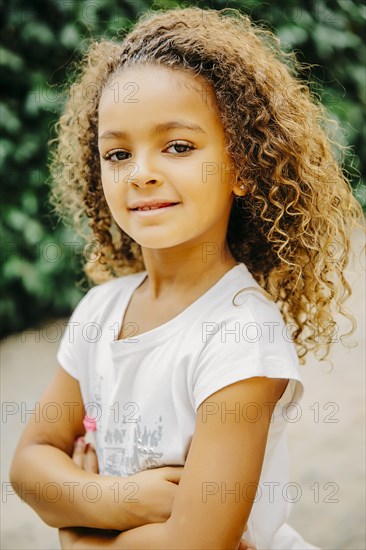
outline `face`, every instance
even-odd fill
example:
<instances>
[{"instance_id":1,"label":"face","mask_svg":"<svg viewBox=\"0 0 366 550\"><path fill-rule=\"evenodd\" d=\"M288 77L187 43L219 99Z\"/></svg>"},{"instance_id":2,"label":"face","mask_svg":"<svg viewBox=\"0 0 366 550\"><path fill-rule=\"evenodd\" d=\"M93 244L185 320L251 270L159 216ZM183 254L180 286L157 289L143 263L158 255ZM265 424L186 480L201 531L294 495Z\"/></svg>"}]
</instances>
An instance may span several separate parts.
<instances>
[{"instance_id":1,"label":"face","mask_svg":"<svg viewBox=\"0 0 366 550\"><path fill-rule=\"evenodd\" d=\"M225 137L214 102L207 93L208 85L201 77L162 67L142 66L126 69L112 79L103 92L99 106L98 142L101 161L101 174L104 193L113 217L121 229L143 247L155 249L174 248L189 244L200 246L207 242L221 243L225 241L233 195L234 175L232 163L226 151ZM140 201L155 201L161 207L145 211L131 209Z\"/></svg>"}]
</instances>

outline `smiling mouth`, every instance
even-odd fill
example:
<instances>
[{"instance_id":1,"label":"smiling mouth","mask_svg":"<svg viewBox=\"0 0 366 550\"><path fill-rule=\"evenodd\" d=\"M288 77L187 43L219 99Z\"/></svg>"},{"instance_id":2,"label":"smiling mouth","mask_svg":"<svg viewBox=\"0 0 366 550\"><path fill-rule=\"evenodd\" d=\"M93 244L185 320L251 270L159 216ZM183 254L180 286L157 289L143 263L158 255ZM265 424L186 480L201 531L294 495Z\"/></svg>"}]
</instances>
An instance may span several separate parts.
<instances>
[{"instance_id":1,"label":"smiling mouth","mask_svg":"<svg viewBox=\"0 0 366 550\"><path fill-rule=\"evenodd\" d=\"M135 211L146 211L159 209L173 206L179 203L164 203L166 204L156 205L155 205L140 207L132 209L130 210Z\"/></svg>"}]
</instances>

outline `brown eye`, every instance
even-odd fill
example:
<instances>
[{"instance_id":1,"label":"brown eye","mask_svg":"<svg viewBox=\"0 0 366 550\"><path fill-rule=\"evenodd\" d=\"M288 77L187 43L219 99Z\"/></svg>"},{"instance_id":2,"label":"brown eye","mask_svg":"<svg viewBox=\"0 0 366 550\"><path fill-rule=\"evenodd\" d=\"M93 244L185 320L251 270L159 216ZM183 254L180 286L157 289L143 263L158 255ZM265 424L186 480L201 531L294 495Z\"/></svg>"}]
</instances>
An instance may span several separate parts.
<instances>
[{"instance_id":1,"label":"brown eye","mask_svg":"<svg viewBox=\"0 0 366 550\"><path fill-rule=\"evenodd\" d=\"M121 155L130 155L130 153L128 153L125 151L124 151L121 150L112 152L114 151L108 153L102 157L103 159L108 161L115 162L126 160L127 160L128 157L127 156L123 156L121 159ZM116 157L115 159L112 157Z\"/></svg>"},{"instance_id":2,"label":"brown eye","mask_svg":"<svg viewBox=\"0 0 366 550\"><path fill-rule=\"evenodd\" d=\"M176 142L172 144L167 148L169 149L173 147L176 149L176 153L181 154L187 153L195 148L188 143Z\"/></svg>"}]
</instances>

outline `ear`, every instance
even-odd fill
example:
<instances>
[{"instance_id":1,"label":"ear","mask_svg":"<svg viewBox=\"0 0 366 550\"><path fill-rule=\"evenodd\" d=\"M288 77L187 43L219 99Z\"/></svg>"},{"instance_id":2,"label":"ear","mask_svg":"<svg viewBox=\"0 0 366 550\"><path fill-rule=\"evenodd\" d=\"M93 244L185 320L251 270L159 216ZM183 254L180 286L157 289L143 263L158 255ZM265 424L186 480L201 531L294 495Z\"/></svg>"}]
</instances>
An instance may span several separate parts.
<instances>
[{"instance_id":1,"label":"ear","mask_svg":"<svg viewBox=\"0 0 366 550\"><path fill-rule=\"evenodd\" d=\"M238 180L234 185L232 190L234 195L239 197L243 197L247 194L248 190L246 183L241 180Z\"/></svg>"}]
</instances>

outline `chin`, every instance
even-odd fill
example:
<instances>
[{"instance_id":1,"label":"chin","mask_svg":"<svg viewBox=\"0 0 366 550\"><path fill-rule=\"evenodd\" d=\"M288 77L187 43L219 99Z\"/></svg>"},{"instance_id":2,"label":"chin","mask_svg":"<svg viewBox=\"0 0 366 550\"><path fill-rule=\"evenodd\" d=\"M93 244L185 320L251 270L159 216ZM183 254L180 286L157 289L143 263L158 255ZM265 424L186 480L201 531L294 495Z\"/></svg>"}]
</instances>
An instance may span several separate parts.
<instances>
[{"instance_id":1,"label":"chin","mask_svg":"<svg viewBox=\"0 0 366 550\"><path fill-rule=\"evenodd\" d=\"M142 241L135 241L143 248L155 249L157 250L164 249L173 248L177 246L182 243L175 243L166 242L166 243L161 240L157 239L158 240L148 241L150 240Z\"/></svg>"}]
</instances>

